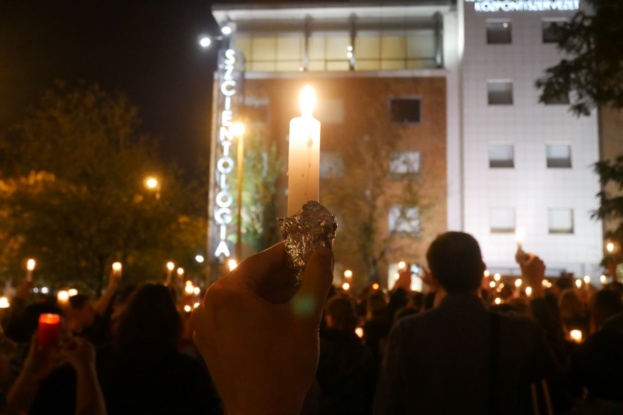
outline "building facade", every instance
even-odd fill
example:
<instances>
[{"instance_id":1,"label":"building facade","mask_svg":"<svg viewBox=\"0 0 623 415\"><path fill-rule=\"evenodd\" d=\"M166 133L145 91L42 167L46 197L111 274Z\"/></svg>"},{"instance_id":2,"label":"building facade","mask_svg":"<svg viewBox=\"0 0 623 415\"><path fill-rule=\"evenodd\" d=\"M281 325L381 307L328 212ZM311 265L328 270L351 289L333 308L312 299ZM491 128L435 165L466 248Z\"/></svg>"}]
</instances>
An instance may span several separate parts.
<instances>
[{"instance_id":1,"label":"building facade","mask_svg":"<svg viewBox=\"0 0 623 415\"><path fill-rule=\"evenodd\" d=\"M341 226L336 244L338 269L352 269L364 284L375 278L390 285L399 261L423 263L426 248L436 235L449 229L470 232L480 241L485 259L492 271L510 275L519 273L514 261L516 229L521 228L525 234L524 247L544 258L552 275L562 272L598 276L602 249L601 225L589 216L597 206L598 181L590 166L599 158L597 117L573 118L563 100L549 105L540 104L534 82L560 58L553 43L555 24L572 16L578 5L576 1L465 1L439 0L265 6L227 5L213 7L213 15L223 30L221 66L214 80L213 162L221 167L214 175L210 216L216 218L210 242L211 255L221 260L231 255L231 209L237 203L224 176L233 174L235 161L230 153L236 145L230 127L236 118L258 126L264 142L274 144L287 159L289 120L298 115L297 94L305 84L311 84L319 94L316 116L321 121L321 199L336 215ZM283 174L276 196L277 216L285 215L288 179ZM230 216L218 214L225 205Z\"/></svg>"}]
</instances>

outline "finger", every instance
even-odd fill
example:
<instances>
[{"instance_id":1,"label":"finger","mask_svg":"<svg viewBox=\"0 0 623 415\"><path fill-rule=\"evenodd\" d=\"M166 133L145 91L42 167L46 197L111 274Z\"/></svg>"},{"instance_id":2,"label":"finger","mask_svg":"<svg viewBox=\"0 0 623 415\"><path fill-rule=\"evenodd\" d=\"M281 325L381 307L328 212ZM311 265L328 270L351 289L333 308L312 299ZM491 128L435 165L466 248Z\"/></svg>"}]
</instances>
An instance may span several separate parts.
<instances>
[{"instance_id":1,"label":"finger","mask_svg":"<svg viewBox=\"0 0 623 415\"><path fill-rule=\"evenodd\" d=\"M315 250L312 254L307 263L303 273L301 286L298 291L290 302L292 309L296 316L316 322L320 320L325 301L333 279L333 265L334 259L332 249L322 247Z\"/></svg>"},{"instance_id":2,"label":"finger","mask_svg":"<svg viewBox=\"0 0 623 415\"><path fill-rule=\"evenodd\" d=\"M283 267L286 261L285 244L281 242L246 259L235 268L230 274L231 277L238 278L242 277L255 283L256 285L259 284L277 270Z\"/></svg>"}]
</instances>

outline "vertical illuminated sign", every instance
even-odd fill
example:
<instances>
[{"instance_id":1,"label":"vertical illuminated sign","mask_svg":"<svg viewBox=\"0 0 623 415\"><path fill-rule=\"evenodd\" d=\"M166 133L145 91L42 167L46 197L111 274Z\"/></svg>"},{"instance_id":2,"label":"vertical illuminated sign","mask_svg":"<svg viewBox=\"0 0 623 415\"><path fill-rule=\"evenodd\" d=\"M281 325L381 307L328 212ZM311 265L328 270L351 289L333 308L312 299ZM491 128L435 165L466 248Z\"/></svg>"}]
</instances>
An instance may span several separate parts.
<instances>
[{"instance_id":1,"label":"vertical illuminated sign","mask_svg":"<svg viewBox=\"0 0 623 415\"><path fill-rule=\"evenodd\" d=\"M234 108L233 101L237 91L237 83L235 76L236 52L232 49L227 49L224 53L221 69L221 75L218 90L222 104L218 116L218 136L216 160L214 199L213 219L216 226L215 248L212 253L213 257L226 259L232 256L227 240L233 218L232 211L233 199L230 189L230 176L234 169L235 165L234 159L230 156L232 142L234 137L233 121L234 117Z\"/></svg>"}]
</instances>

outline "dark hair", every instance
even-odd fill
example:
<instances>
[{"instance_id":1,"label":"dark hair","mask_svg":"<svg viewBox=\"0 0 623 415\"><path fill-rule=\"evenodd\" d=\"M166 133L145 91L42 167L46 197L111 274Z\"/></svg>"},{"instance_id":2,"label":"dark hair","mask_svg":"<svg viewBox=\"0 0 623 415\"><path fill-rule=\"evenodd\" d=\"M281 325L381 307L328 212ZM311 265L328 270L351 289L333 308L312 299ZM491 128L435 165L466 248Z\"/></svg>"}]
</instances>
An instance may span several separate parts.
<instances>
[{"instance_id":1,"label":"dark hair","mask_svg":"<svg viewBox=\"0 0 623 415\"><path fill-rule=\"evenodd\" d=\"M326 310L326 315L330 316L333 322L333 327L336 329L346 331L354 331L357 325L358 320L353 302L348 297L334 297L327 303Z\"/></svg>"},{"instance_id":2,"label":"dark hair","mask_svg":"<svg viewBox=\"0 0 623 415\"><path fill-rule=\"evenodd\" d=\"M176 350L182 331L182 321L173 299L166 286L154 284L144 284L135 290L120 313L114 331L113 342L118 351L122 353L160 354Z\"/></svg>"},{"instance_id":3,"label":"dark hair","mask_svg":"<svg viewBox=\"0 0 623 415\"><path fill-rule=\"evenodd\" d=\"M623 310L623 304L621 294L612 290L601 290L594 295L591 302L591 307L592 311L598 310L603 313L604 319L620 312Z\"/></svg>"},{"instance_id":4,"label":"dark hair","mask_svg":"<svg viewBox=\"0 0 623 415\"><path fill-rule=\"evenodd\" d=\"M475 290L480 287L484 269L483 268L482 257L479 245L475 238L466 233L460 232L447 232L440 235L433 241L428 250L426 256L432 274L447 292L467 292Z\"/></svg>"},{"instance_id":5,"label":"dark hair","mask_svg":"<svg viewBox=\"0 0 623 415\"><path fill-rule=\"evenodd\" d=\"M72 310L81 310L84 306L90 302L90 300L88 296L83 294L79 294L69 297L69 304Z\"/></svg>"}]
</instances>

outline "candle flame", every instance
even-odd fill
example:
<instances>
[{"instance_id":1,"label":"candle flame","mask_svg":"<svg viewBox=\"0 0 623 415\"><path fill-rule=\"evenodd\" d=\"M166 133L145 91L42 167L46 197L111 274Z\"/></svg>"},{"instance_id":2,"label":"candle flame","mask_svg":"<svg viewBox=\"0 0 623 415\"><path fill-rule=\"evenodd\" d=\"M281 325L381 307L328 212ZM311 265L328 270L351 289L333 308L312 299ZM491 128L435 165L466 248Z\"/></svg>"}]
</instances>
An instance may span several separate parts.
<instances>
[{"instance_id":1,"label":"candle flame","mask_svg":"<svg viewBox=\"0 0 623 415\"><path fill-rule=\"evenodd\" d=\"M582 331L580 330L571 330L570 333L570 337L577 343L581 343L582 341Z\"/></svg>"},{"instance_id":2,"label":"candle flame","mask_svg":"<svg viewBox=\"0 0 623 415\"><path fill-rule=\"evenodd\" d=\"M311 117L314 109L316 105L317 101L316 95L314 89L310 85L306 85L302 90L299 96L299 104L301 111L302 115L305 116Z\"/></svg>"},{"instance_id":3,"label":"candle flame","mask_svg":"<svg viewBox=\"0 0 623 415\"><path fill-rule=\"evenodd\" d=\"M69 294L67 291L63 290L62 290L57 293L57 298L58 302L66 302L69 298Z\"/></svg>"},{"instance_id":4,"label":"candle flame","mask_svg":"<svg viewBox=\"0 0 623 415\"><path fill-rule=\"evenodd\" d=\"M36 263L34 259L28 259L27 264L27 270L29 271L33 271L35 269Z\"/></svg>"},{"instance_id":5,"label":"candle flame","mask_svg":"<svg viewBox=\"0 0 623 415\"><path fill-rule=\"evenodd\" d=\"M350 289L350 284L348 282L344 282L342 285L343 290L347 291L348 290Z\"/></svg>"},{"instance_id":6,"label":"candle flame","mask_svg":"<svg viewBox=\"0 0 623 415\"><path fill-rule=\"evenodd\" d=\"M601 285L602 284L606 284L607 280L607 277L605 275L601 275L600 278Z\"/></svg>"},{"instance_id":7,"label":"candle flame","mask_svg":"<svg viewBox=\"0 0 623 415\"><path fill-rule=\"evenodd\" d=\"M532 289L529 285L527 288L526 286L525 292L528 297L530 297L532 293Z\"/></svg>"},{"instance_id":8,"label":"candle flame","mask_svg":"<svg viewBox=\"0 0 623 415\"><path fill-rule=\"evenodd\" d=\"M353 272L351 270L348 270L344 271L344 277L347 278L351 278L353 276Z\"/></svg>"},{"instance_id":9,"label":"candle flame","mask_svg":"<svg viewBox=\"0 0 623 415\"><path fill-rule=\"evenodd\" d=\"M522 280L521 279L517 279L515 282L515 286L517 287L521 287L522 283Z\"/></svg>"},{"instance_id":10,"label":"candle flame","mask_svg":"<svg viewBox=\"0 0 623 415\"><path fill-rule=\"evenodd\" d=\"M590 276L586 275L583 279L585 284L589 285L587 284L589 284L591 279L590 280Z\"/></svg>"},{"instance_id":11,"label":"candle flame","mask_svg":"<svg viewBox=\"0 0 623 415\"><path fill-rule=\"evenodd\" d=\"M378 290L380 287L378 283L373 283L372 285L372 289L374 290Z\"/></svg>"},{"instance_id":12,"label":"candle flame","mask_svg":"<svg viewBox=\"0 0 623 415\"><path fill-rule=\"evenodd\" d=\"M0 309L10 308L10 304L7 298L8 297L0 297Z\"/></svg>"},{"instance_id":13,"label":"candle flame","mask_svg":"<svg viewBox=\"0 0 623 415\"><path fill-rule=\"evenodd\" d=\"M606 248L608 253L612 253L614 250L614 243L612 242L608 242L606 246Z\"/></svg>"},{"instance_id":14,"label":"candle flame","mask_svg":"<svg viewBox=\"0 0 623 415\"><path fill-rule=\"evenodd\" d=\"M169 261L170 262L167 262L166 266L169 271L173 271L174 267L175 269L175 264L173 262Z\"/></svg>"},{"instance_id":15,"label":"candle flame","mask_svg":"<svg viewBox=\"0 0 623 415\"><path fill-rule=\"evenodd\" d=\"M121 271L122 267L122 266L121 262L116 262L112 264L112 267L113 271L117 272Z\"/></svg>"},{"instance_id":16,"label":"candle flame","mask_svg":"<svg viewBox=\"0 0 623 415\"><path fill-rule=\"evenodd\" d=\"M400 261L398 264L398 269L402 270L403 269L406 267L406 263L404 261Z\"/></svg>"},{"instance_id":17,"label":"candle flame","mask_svg":"<svg viewBox=\"0 0 623 415\"><path fill-rule=\"evenodd\" d=\"M179 276L183 276L184 274L184 269L180 267L177 269L177 273Z\"/></svg>"},{"instance_id":18,"label":"candle flame","mask_svg":"<svg viewBox=\"0 0 623 415\"><path fill-rule=\"evenodd\" d=\"M230 271L233 271L238 265L237 261L233 259L230 259L227 264Z\"/></svg>"},{"instance_id":19,"label":"candle flame","mask_svg":"<svg viewBox=\"0 0 623 415\"><path fill-rule=\"evenodd\" d=\"M485 270L483 274L485 276L483 277L488 277L490 276L490 272L487 270Z\"/></svg>"},{"instance_id":20,"label":"candle flame","mask_svg":"<svg viewBox=\"0 0 623 415\"><path fill-rule=\"evenodd\" d=\"M39 323L46 324L56 324L60 323L60 315L56 314L48 313L44 313L39 316Z\"/></svg>"},{"instance_id":21,"label":"candle flame","mask_svg":"<svg viewBox=\"0 0 623 415\"><path fill-rule=\"evenodd\" d=\"M497 299L496 297L494 301L495 303L497 305L501 304L502 300L498 297Z\"/></svg>"},{"instance_id":22,"label":"candle flame","mask_svg":"<svg viewBox=\"0 0 623 415\"><path fill-rule=\"evenodd\" d=\"M358 326L355 330L356 335L360 338L363 338L364 333L363 328L359 327Z\"/></svg>"},{"instance_id":23,"label":"candle flame","mask_svg":"<svg viewBox=\"0 0 623 415\"><path fill-rule=\"evenodd\" d=\"M575 284L578 289L581 288L582 284L582 280L581 279L577 279L575 282Z\"/></svg>"},{"instance_id":24,"label":"candle flame","mask_svg":"<svg viewBox=\"0 0 623 415\"><path fill-rule=\"evenodd\" d=\"M71 289L67 290L68 297L70 297L74 296L78 294L78 290L76 289Z\"/></svg>"},{"instance_id":25,"label":"candle flame","mask_svg":"<svg viewBox=\"0 0 623 415\"><path fill-rule=\"evenodd\" d=\"M494 280L496 281L500 281L501 277L501 274L497 273L494 276Z\"/></svg>"},{"instance_id":26,"label":"candle flame","mask_svg":"<svg viewBox=\"0 0 623 415\"><path fill-rule=\"evenodd\" d=\"M518 244L522 244L524 240L525 232L523 228L521 228L517 227L515 233L515 239Z\"/></svg>"}]
</instances>

